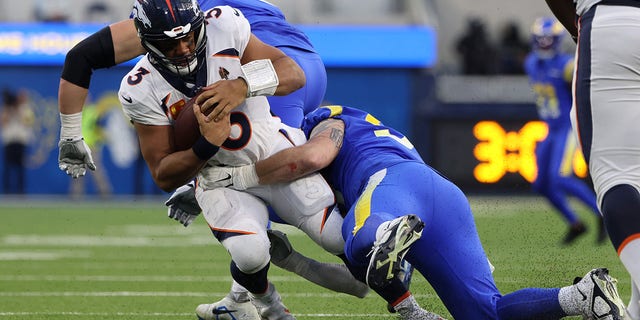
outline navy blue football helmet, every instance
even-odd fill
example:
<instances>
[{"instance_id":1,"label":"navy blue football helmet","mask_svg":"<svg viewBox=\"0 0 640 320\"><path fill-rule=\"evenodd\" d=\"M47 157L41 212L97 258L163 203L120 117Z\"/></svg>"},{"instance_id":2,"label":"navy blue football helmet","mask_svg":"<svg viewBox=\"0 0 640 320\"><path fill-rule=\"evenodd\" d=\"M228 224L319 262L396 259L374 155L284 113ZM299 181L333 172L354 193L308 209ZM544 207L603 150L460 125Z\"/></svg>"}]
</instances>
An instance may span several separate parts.
<instances>
[{"instance_id":1,"label":"navy blue football helmet","mask_svg":"<svg viewBox=\"0 0 640 320\"><path fill-rule=\"evenodd\" d=\"M552 57L559 53L562 40L565 33L565 30L562 24L554 18L543 17L536 19L531 29L532 39L532 49L542 58L547 58Z\"/></svg>"},{"instance_id":2,"label":"navy blue football helmet","mask_svg":"<svg viewBox=\"0 0 640 320\"><path fill-rule=\"evenodd\" d=\"M203 64L206 53L206 38L204 16L196 0L136 0L133 7L132 16L143 47L148 51L150 60L155 66L173 73L184 78L192 77ZM165 55L166 50L177 44L176 40L189 36L193 32L195 47L194 52L178 57L169 57Z\"/></svg>"}]
</instances>

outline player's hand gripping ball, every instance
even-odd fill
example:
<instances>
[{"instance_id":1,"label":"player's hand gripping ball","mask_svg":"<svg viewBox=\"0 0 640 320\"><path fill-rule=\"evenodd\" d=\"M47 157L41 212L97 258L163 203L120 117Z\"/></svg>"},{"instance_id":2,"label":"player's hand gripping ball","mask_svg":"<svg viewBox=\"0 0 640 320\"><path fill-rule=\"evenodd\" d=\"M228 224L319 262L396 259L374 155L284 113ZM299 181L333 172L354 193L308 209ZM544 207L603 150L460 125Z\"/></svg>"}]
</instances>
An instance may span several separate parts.
<instances>
[{"instance_id":1,"label":"player's hand gripping ball","mask_svg":"<svg viewBox=\"0 0 640 320\"><path fill-rule=\"evenodd\" d=\"M201 135L198 122L193 111L193 106L195 103L197 97L204 91L200 91L193 97L186 101L185 105L182 107L175 120L173 125L174 129L174 144L175 150L180 151L191 148L193 145ZM208 115L214 108L210 108L204 115Z\"/></svg>"}]
</instances>

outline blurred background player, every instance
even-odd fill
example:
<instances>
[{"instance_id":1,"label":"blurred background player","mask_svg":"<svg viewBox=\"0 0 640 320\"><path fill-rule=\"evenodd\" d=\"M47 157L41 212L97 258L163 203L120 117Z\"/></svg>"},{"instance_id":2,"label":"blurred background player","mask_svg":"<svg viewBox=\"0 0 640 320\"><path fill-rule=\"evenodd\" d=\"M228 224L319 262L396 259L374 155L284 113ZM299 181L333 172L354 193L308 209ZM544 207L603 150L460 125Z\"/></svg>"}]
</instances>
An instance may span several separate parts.
<instances>
[{"instance_id":1,"label":"blurred background player","mask_svg":"<svg viewBox=\"0 0 640 320\"><path fill-rule=\"evenodd\" d=\"M579 139L590 173L609 237L619 257L632 278L632 295L628 306L631 319L640 320L640 217L640 138L640 127L638 123L640 116L640 3L630 0L615 1L585 0L546 0L548 7L577 41L576 60L576 73L573 86L575 100L571 115L573 129Z\"/></svg>"},{"instance_id":2,"label":"blurred background player","mask_svg":"<svg viewBox=\"0 0 640 320\"><path fill-rule=\"evenodd\" d=\"M453 317L458 320L499 319L558 319L571 315L582 315L588 319L623 319L624 306L618 295L615 282L604 268L593 269L575 284L559 288L525 288L503 296L497 288L466 197L459 188L424 162L410 141L401 133L385 125L373 116L362 110L341 106L329 106L319 108L306 116L303 128L308 137L308 143L283 150L255 164L236 168L220 167L215 169L232 176L234 189L250 189L260 184L281 183L294 180L320 170L332 187L343 195L344 204L348 211L342 229L342 236L346 239L345 252L355 277L366 282L396 310L403 320L433 320L441 317L421 308L411 293L398 277L400 262L404 258L427 279Z\"/></svg>"},{"instance_id":3,"label":"blurred background player","mask_svg":"<svg viewBox=\"0 0 640 320\"><path fill-rule=\"evenodd\" d=\"M27 149L33 137L34 114L29 103L29 99L26 91L22 90L17 92L5 87L2 93L3 101L2 109L0 111L0 130L1 140L4 150L3 187L4 193L11 194L24 194L26 179L26 155Z\"/></svg>"},{"instance_id":4,"label":"blurred background player","mask_svg":"<svg viewBox=\"0 0 640 320\"><path fill-rule=\"evenodd\" d=\"M573 162L577 147L577 141L571 130L571 123L569 114L572 103L571 84L573 76L574 64L573 55L562 53L561 48L563 38L565 31L562 25L556 19L545 17L536 19L531 29L532 51L525 60L524 67L535 94L538 116L548 125L548 134L544 141L539 142L536 147L537 175L532 188L537 192L546 197L551 204L563 217L569 226L568 230L562 242L566 245L571 243L580 236L586 233L587 229L585 224L571 207L568 196L574 196L586 204L597 218L599 227L597 241L601 244L606 238L606 234L599 211L596 204L595 194L586 183L573 175Z\"/></svg>"}]
</instances>

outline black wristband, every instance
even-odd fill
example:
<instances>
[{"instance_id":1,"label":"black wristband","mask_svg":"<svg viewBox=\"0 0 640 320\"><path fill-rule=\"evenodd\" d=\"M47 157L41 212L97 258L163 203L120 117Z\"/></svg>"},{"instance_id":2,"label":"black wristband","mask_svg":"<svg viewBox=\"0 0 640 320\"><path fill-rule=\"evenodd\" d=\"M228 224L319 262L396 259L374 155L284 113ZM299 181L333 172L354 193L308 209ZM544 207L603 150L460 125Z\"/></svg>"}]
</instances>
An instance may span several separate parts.
<instances>
[{"instance_id":1,"label":"black wristband","mask_svg":"<svg viewBox=\"0 0 640 320\"><path fill-rule=\"evenodd\" d=\"M215 155L219 151L219 147L213 144L206 140L205 136L200 136L191 148L198 158L202 160L208 160Z\"/></svg>"}]
</instances>

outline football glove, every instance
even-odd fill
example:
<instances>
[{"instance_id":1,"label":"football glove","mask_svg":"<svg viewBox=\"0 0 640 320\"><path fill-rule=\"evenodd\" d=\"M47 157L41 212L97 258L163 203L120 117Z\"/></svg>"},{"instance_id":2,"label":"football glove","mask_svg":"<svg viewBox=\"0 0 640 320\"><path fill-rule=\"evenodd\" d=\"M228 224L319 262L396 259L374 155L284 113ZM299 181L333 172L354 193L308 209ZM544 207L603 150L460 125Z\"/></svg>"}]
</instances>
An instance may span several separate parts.
<instances>
[{"instance_id":1,"label":"football glove","mask_svg":"<svg viewBox=\"0 0 640 320\"><path fill-rule=\"evenodd\" d=\"M177 221L186 227L190 225L200 213L201 209L197 202L195 195L195 188L193 182L191 182L176 189L169 199L164 204L169 207L168 209L168 217Z\"/></svg>"},{"instance_id":2,"label":"football glove","mask_svg":"<svg viewBox=\"0 0 640 320\"><path fill-rule=\"evenodd\" d=\"M74 178L77 178L85 175L87 167L91 170L95 171L96 167L91 154L91 151L82 137L75 137L77 138L61 139L58 144L59 150L59 168Z\"/></svg>"},{"instance_id":3,"label":"football glove","mask_svg":"<svg viewBox=\"0 0 640 320\"><path fill-rule=\"evenodd\" d=\"M235 167L219 166L208 168L202 172L203 179L200 182L203 188L207 189L211 189L223 187L226 187L240 191L257 186L259 183L259 178L257 175L255 168L255 164L241 166Z\"/></svg>"}]
</instances>

